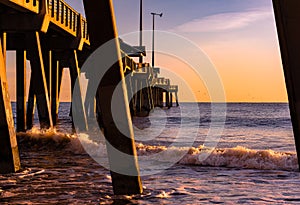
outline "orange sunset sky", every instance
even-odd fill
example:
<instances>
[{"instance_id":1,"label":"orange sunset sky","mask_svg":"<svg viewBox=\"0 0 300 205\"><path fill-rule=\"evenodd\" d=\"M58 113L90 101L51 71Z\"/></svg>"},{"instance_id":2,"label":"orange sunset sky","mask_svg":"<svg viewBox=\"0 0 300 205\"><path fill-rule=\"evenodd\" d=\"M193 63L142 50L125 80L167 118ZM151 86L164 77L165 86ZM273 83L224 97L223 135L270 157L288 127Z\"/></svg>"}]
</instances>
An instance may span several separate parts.
<instances>
[{"instance_id":1,"label":"orange sunset sky","mask_svg":"<svg viewBox=\"0 0 300 205\"><path fill-rule=\"evenodd\" d=\"M143 26L145 30L152 30L152 19L151 12L164 13L162 18L156 17L155 28L159 30L175 33L193 42L207 55L216 69L222 81L227 102L287 102L287 98L281 61L271 0L192 0L187 1L179 0L144 0ZM177 59L161 54L157 54L155 60L156 65L162 68L161 76L169 77L173 83L179 85L179 101L193 101L193 98L187 90L189 86L197 101L210 101L209 93L205 86L205 82L192 72L185 63ZM114 0L115 9L118 31L121 37L130 32L136 32L139 28L139 0ZM14 52L8 52L7 71L11 98L15 101L15 71ZM69 71L65 69L61 97L63 101L70 101ZM81 0L70 0L66 1L79 11L84 12ZM144 39L147 50L151 49L151 38ZM138 40L125 39L125 41L133 45L138 45ZM151 62L150 52L144 60ZM156 44L160 44L158 39ZM28 67L28 76L30 71Z\"/></svg>"}]
</instances>

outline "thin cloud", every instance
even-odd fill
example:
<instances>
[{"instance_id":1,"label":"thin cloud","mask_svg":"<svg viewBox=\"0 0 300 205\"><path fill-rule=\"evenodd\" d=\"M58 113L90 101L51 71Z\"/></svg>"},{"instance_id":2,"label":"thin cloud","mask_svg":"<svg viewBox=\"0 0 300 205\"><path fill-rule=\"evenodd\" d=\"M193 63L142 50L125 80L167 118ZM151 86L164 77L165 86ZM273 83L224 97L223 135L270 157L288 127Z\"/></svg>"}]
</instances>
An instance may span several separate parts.
<instances>
[{"instance_id":1,"label":"thin cloud","mask_svg":"<svg viewBox=\"0 0 300 205\"><path fill-rule=\"evenodd\" d=\"M222 13L208 16L185 23L176 27L171 31L184 32L215 32L233 30L242 28L247 26L253 23L267 18L272 17L272 11L269 9L260 9L258 10L251 10L242 12L238 12Z\"/></svg>"}]
</instances>

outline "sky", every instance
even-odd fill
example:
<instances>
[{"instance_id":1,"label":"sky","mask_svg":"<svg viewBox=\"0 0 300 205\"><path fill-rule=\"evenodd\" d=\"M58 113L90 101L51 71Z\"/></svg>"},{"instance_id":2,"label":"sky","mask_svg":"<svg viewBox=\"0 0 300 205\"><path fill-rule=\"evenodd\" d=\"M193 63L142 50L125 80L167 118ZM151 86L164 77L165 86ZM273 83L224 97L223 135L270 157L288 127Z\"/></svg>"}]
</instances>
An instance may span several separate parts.
<instances>
[{"instance_id":1,"label":"sky","mask_svg":"<svg viewBox=\"0 0 300 205\"><path fill-rule=\"evenodd\" d=\"M163 18L155 17L155 29L177 34L192 42L203 51L214 66L221 80L225 93L225 101L230 102L287 102L287 98L281 61L271 0L143 0L143 30L152 30L152 17L150 12L163 13ZM205 79L195 77L193 73L189 71L188 65L180 60L157 53L155 60L155 65L162 68L161 76L169 77L173 83L179 85L179 101L192 101L192 96L188 93L192 93L197 101L211 101L210 92L206 85ZM113 0L119 36L139 30L139 0ZM65 91L69 89L67 72L65 72L65 82L62 86L64 91L61 96L63 100L68 101L70 94ZM65 0L79 12L84 13L82 2L78 0ZM8 76L13 76L13 63L8 63ZM143 39L148 51L149 50L151 39ZM138 39L128 41L133 45L138 45ZM151 62L151 55L147 55L145 61ZM156 45L160 43L158 38ZM186 51L183 45L182 50Z\"/></svg>"}]
</instances>

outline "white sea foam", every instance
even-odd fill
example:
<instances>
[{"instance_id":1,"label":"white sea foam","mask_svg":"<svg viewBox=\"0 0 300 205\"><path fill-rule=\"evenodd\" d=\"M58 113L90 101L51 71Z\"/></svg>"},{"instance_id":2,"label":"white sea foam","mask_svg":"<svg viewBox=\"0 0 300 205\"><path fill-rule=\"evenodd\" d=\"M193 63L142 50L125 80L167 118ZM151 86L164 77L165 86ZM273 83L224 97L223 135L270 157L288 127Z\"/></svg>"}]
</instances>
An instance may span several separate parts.
<instances>
[{"instance_id":1,"label":"white sea foam","mask_svg":"<svg viewBox=\"0 0 300 205\"><path fill-rule=\"evenodd\" d=\"M184 147L178 148L172 147L168 148L164 146L152 146L140 144L137 145L138 155L149 155L163 151L168 150L166 153L170 155L170 159L174 155L181 155L183 151L186 153L182 159L177 163L187 165L194 165L209 166L220 167L243 168L253 169L272 170L298 170L297 158L296 153L289 152L276 152L272 150L254 150L239 146L232 148L216 149L211 153L209 157L204 160L199 160L200 153L209 151L203 146L188 148Z\"/></svg>"},{"instance_id":2,"label":"white sea foam","mask_svg":"<svg viewBox=\"0 0 300 205\"><path fill-rule=\"evenodd\" d=\"M254 150L239 146L232 148L218 149L214 150L208 158L201 162L198 157L202 149L200 148L192 148L189 152L184 158L180 160L180 164L192 165L215 166L229 167L240 168L259 169L268 170L294 170L298 169L297 158L296 154L292 153L276 152L272 150Z\"/></svg>"},{"instance_id":3,"label":"white sea foam","mask_svg":"<svg viewBox=\"0 0 300 205\"><path fill-rule=\"evenodd\" d=\"M218 167L243 168L253 169L272 170L297 170L298 168L296 153L290 152L278 152L271 150L254 150L239 146L232 148L228 148L216 149L211 153L209 157L202 161L199 157L201 153L208 151L209 150L202 146L189 148L187 147L174 147L158 146L146 145L138 142L136 145L138 155L144 159L158 153L163 153L163 160L171 159L175 156L179 156L184 155L184 157L177 163L185 165L211 166ZM91 140L88 135L81 134L78 136L75 134L73 135L56 132L56 130L41 131L37 129L24 133L18 133L18 137L22 138L26 137L30 140L36 141L53 140L56 144L65 143L67 150L72 152L75 154L84 154L87 150L90 155L94 157L107 157L105 144L99 144ZM160 160L159 158L154 160Z\"/></svg>"},{"instance_id":4,"label":"white sea foam","mask_svg":"<svg viewBox=\"0 0 300 205\"><path fill-rule=\"evenodd\" d=\"M19 138L24 139L24 138L34 140L46 140L44 139L52 140L57 143L61 142L65 140L70 140L75 139L78 137L74 134L68 134L60 132L56 132L58 131L54 128L55 129L47 129L41 130L38 128L34 127L30 130L25 132L18 132L17 135Z\"/></svg>"}]
</instances>

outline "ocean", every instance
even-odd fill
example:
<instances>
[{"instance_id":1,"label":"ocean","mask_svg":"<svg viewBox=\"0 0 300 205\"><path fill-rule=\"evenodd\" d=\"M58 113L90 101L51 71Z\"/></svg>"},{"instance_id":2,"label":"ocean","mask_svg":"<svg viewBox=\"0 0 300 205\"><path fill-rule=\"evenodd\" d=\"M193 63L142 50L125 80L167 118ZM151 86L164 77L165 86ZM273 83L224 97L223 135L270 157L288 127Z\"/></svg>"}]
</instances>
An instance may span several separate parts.
<instances>
[{"instance_id":1,"label":"ocean","mask_svg":"<svg viewBox=\"0 0 300 205\"><path fill-rule=\"evenodd\" d=\"M157 108L146 118L134 117L133 122L137 149L144 190L144 194L129 196L113 196L110 174L107 168L105 145L101 144L101 140L92 140L100 134L93 130L95 136L90 137L91 133L73 133L69 113L69 103L60 103L59 122L55 130L40 130L36 115L35 126L31 131L17 134L22 168L19 172L14 174L0 175L0 204L7 204L224 204L300 204L300 180L288 104L284 103L231 103L225 104L193 103L181 103L180 107L174 107L168 110ZM227 107L225 118L218 107ZM12 108L15 112L15 102Z\"/></svg>"}]
</instances>

